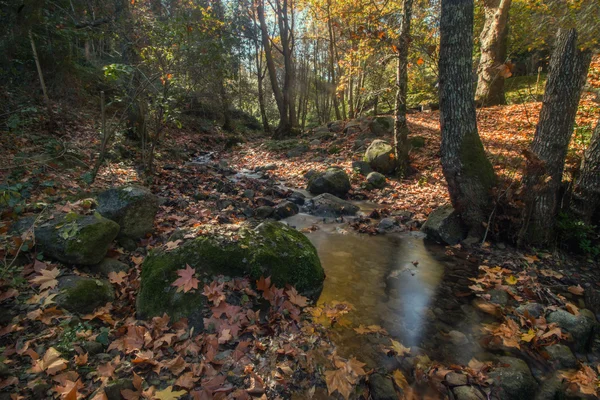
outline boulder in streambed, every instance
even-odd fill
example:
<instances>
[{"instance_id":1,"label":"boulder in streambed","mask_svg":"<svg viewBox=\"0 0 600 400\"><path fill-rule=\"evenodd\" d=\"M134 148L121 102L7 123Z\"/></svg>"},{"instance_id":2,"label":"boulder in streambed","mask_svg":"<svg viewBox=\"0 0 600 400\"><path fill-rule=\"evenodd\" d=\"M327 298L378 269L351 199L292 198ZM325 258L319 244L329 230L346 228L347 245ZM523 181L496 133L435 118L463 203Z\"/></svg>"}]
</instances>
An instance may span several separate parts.
<instances>
[{"instance_id":1,"label":"boulder in streambed","mask_svg":"<svg viewBox=\"0 0 600 400\"><path fill-rule=\"evenodd\" d=\"M119 237L134 240L141 238L153 230L154 223L154 219L158 210L159 204L157 196L151 193L149 189L139 186L123 186L109 189L101 193L98 197L98 206L97 211L104 217L116 222L120 225Z\"/></svg>"},{"instance_id":2,"label":"boulder in streambed","mask_svg":"<svg viewBox=\"0 0 600 400\"><path fill-rule=\"evenodd\" d=\"M549 314L546 321L550 323L555 323L565 332L570 333L575 351L584 351L588 349L592 341L597 323L594 315L591 311L584 309L580 309L578 315L574 315L567 311L563 310L558 310Z\"/></svg>"},{"instance_id":3,"label":"boulder in streambed","mask_svg":"<svg viewBox=\"0 0 600 400\"><path fill-rule=\"evenodd\" d=\"M290 201L283 201L277 205L274 209L274 215L276 219L284 219L292 216L298 213L299 209L298 205Z\"/></svg>"},{"instance_id":4,"label":"boulder in streambed","mask_svg":"<svg viewBox=\"0 0 600 400\"><path fill-rule=\"evenodd\" d=\"M372 169L383 174L391 174L396 169L396 160L392 146L388 143L382 140L374 140L367 149L364 156L364 161L368 162Z\"/></svg>"},{"instance_id":5,"label":"boulder in streambed","mask_svg":"<svg viewBox=\"0 0 600 400\"><path fill-rule=\"evenodd\" d=\"M144 319L162 315L166 312L174 321L186 316L193 327L201 328L205 310L206 300L201 289L186 293L180 292L172 284L178 277L177 270L185 269L187 264L194 269L198 278L210 278L215 275L225 275L231 277L249 276L252 280L270 276L273 283L279 287L292 286L305 295L313 297L320 293L325 275L315 248L303 234L279 222L269 221L261 224L253 230L244 229L239 232L238 240L222 237L198 237L171 251L152 251L142 263L141 284L136 303L138 317Z\"/></svg>"},{"instance_id":6,"label":"boulder in streambed","mask_svg":"<svg viewBox=\"0 0 600 400\"><path fill-rule=\"evenodd\" d=\"M59 306L69 311L84 314L91 313L94 309L114 300L114 291L111 284L107 280L84 277L75 275L70 275L59 278L59 293L55 300Z\"/></svg>"},{"instance_id":7,"label":"boulder in streambed","mask_svg":"<svg viewBox=\"0 0 600 400\"><path fill-rule=\"evenodd\" d=\"M379 116L372 119L369 124L369 128L372 133L377 136L381 136L386 135L393 133L394 125L394 118L387 116Z\"/></svg>"},{"instance_id":8,"label":"boulder in streambed","mask_svg":"<svg viewBox=\"0 0 600 400\"><path fill-rule=\"evenodd\" d=\"M497 395L500 400L528 400L533 398L537 389L537 383L530 370L526 362L520 359L513 357L504 357L499 357L499 366L490 372L488 376L493 379L495 386L499 388Z\"/></svg>"},{"instance_id":9,"label":"boulder in streambed","mask_svg":"<svg viewBox=\"0 0 600 400\"><path fill-rule=\"evenodd\" d=\"M119 225L113 221L105 218L99 214L89 215L80 215L73 212L66 214L57 214L50 219L35 228L36 243L45 255L67 264L93 265L102 261L111 243L116 237L119 231Z\"/></svg>"},{"instance_id":10,"label":"boulder in streambed","mask_svg":"<svg viewBox=\"0 0 600 400\"><path fill-rule=\"evenodd\" d=\"M307 190L313 194L320 195L318 194L329 193L338 196L345 196L351 188L351 186L349 178L345 171L337 167L330 167L324 172L313 173L308 180Z\"/></svg>"},{"instance_id":11,"label":"boulder in streambed","mask_svg":"<svg viewBox=\"0 0 600 400\"><path fill-rule=\"evenodd\" d=\"M375 189L379 189L383 188L386 184L386 178L383 174L374 171L368 174L366 180L367 178L367 187L370 188Z\"/></svg>"},{"instance_id":12,"label":"boulder in streambed","mask_svg":"<svg viewBox=\"0 0 600 400\"><path fill-rule=\"evenodd\" d=\"M310 214L326 217L335 217L345 215L354 215L359 211L359 207L350 202L346 201L328 193L324 193L306 201L305 203L305 207Z\"/></svg>"},{"instance_id":13,"label":"boulder in streambed","mask_svg":"<svg viewBox=\"0 0 600 400\"><path fill-rule=\"evenodd\" d=\"M427 220L421 229L430 239L451 245L455 245L465 238L466 234L466 231L458 214L451 205L444 205L434 210L429 216Z\"/></svg>"}]
</instances>

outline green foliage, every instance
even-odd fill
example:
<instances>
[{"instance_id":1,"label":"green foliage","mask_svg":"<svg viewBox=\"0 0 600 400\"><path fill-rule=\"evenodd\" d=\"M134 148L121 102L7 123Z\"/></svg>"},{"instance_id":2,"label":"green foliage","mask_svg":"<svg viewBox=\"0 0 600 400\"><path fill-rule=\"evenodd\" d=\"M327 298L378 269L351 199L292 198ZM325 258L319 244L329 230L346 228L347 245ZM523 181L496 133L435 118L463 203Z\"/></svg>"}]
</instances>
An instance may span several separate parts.
<instances>
[{"instance_id":1,"label":"green foliage","mask_svg":"<svg viewBox=\"0 0 600 400\"><path fill-rule=\"evenodd\" d=\"M560 213L557 219L557 224L558 242L566 249L570 251L592 257L596 257L600 255L600 235L596 226L590 225L583 222L566 213Z\"/></svg>"},{"instance_id":2,"label":"green foliage","mask_svg":"<svg viewBox=\"0 0 600 400\"><path fill-rule=\"evenodd\" d=\"M21 182L13 184L0 184L0 210L12 210L13 213L17 215L21 214L25 208L27 199L29 199L31 195L30 191L32 187L31 183L27 182L22 183Z\"/></svg>"},{"instance_id":3,"label":"green foliage","mask_svg":"<svg viewBox=\"0 0 600 400\"><path fill-rule=\"evenodd\" d=\"M71 325L65 324L64 329L55 347L61 354L74 354L74 347L73 345L79 341L78 334L91 330L92 326L87 322L80 322L75 325Z\"/></svg>"}]
</instances>

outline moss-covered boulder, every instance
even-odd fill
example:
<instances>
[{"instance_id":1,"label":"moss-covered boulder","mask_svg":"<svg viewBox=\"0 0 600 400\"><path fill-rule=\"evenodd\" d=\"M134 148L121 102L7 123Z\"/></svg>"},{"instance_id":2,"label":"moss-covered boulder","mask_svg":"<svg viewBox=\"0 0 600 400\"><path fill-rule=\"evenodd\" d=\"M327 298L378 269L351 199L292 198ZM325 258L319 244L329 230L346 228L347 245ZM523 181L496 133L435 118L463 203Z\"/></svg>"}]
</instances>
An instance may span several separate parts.
<instances>
[{"instance_id":1,"label":"moss-covered boulder","mask_svg":"<svg viewBox=\"0 0 600 400\"><path fill-rule=\"evenodd\" d=\"M386 178L383 174L374 171L368 174L366 180L367 178L367 184L368 188L378 189L383 188L386 184Z\"/></svg>"},{"instance_id":2,"label":"moss-covered boulder","mask_svg":"<svg viewBox=\"0 0 600 400\"><path fill-rule=\"evenodd\" d=\"M118 223L121 228L119 233L119 237L131 239L135 240L143 237L153 230L154 220L156 214L158 210L158 198L146 188L138 186L122 186L124 187L112 188L101 193L98 197L98 206L97 210L102 216Z\"/></svg>"},{"instance_id":3,"label":"moss-covered boulder","mask_svg":"<svg viewBox=\"0 0 600 400\"><path fill-rule=\"evenodd\" d=\"M513 357L504 357L499 357L499 367L493 370L487 375L493 379L495 387L498 387L497 395L499 400L528 400L533 398L536 392L538 385L529 368L526 362L520 359Z\"/></svg>"},{"instance_id":4,"label":"moss-covered boulder","mask_svg":"<svg viewBox=\"0 0 600 400\"><path fill-rule=\"evenodd\" d=\"M273 283L279 287L293 286L305 295L315 296L320 292L325 275L315 248L303 234L281 223L268 221L263 223L253 230L246 229L241 231L237 242L228 238L212 237L199 237L169 252L153 252L146 257L142 266L141 285L136 304L138 317L144 319L167 313L174 321L186 316L191 325L202 329L202 320L204 316L206 300L199 290L187 293L179 292L171 285L177 278L177 270L185 268L186 264L195 269L198 278L204 277L209 278L215 275L224 275L232 277L248 276L254 279L270 276Z\"/></svg>"},{"instance_id":5,"label":"moss-covered boulder","mask_svg":"<svg viewBox=\"0 0 600 400\"><path fill-rule=\"evenodd\" d=\"M111 243L116 237L119 231L119 225L113 221L105 218L98 214L84 216L73 213L67 214L58 214L35 228L36 243L45 254L55 259L68 264L93 265L102 261Z\"/></svg>"},{"instance_id":6,"label":"moss-covered boulder","mask_svg":"<svg viewBox=\"0 0 600 400\"><path fill-rule=\"evenodd\" d=\"M445 205L440 207L439 207L430 214L427 220L421 229L431 239L445 244L454 245L466 237L466 231L458 214L451 205Z\"/></svg>"},{"instance_id":7,"label":"moss-covered boulder","mask_svg":"<svg viewBox=\"0 0 600 400\"><path fill-rule=\"evenodd\" d=\"M313 194L329 193L338 196L345 196L351 188L351 186L349 178L345 171L340 168L334 167L330 167L324 172L315 173L310 176L307 187L307 190Z\"/></svg>"},{"instance_id":8,"label":"moss-covered boulder","mask_svg":"<svg viewBox=\"0 0 600 400\"><path fill-rule=\"evenodd\" d=\"M396 169L396 162L392 146L388 143L382 140L374 140L367 149L364 156L364 161L368 162L372 169L383 174L391 174Z\"/></svg>"},{"instance_id":9,"label":"moss-covered boulder","mask_svg":"<svg viewBox=\"0 0 600 400\"><path fill-rule=\"evenodd\" d=\"M106 303L114 300L114 291L111 284L105 280L83 277L75 275L70 275L59 278L59 293L55 300L59 306L69 311L84 314L90 313L96 308L105 305Z\"/></svg>"},{"instance_id":10,"label":"moss-covered boulder","mask_svg":"<svg viewBox=\"0 0 600 400\"><path fill-rule=\"evenodd\" d=\"M369 128L374 135L380 136L387 135L392 133L394 128L394 119L391 117L382 116L373 118L369 124Z\"/></svg>"}]
</instances>

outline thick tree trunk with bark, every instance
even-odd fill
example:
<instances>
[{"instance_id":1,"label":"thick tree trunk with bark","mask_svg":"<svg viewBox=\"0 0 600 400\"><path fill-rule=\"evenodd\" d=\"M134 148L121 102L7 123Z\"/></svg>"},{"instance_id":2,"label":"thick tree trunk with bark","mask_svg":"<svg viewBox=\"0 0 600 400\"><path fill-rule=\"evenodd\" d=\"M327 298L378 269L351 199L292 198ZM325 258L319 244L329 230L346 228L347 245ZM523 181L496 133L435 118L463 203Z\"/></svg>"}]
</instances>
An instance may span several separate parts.
<instances>
[{"instance_id":1,"label":"thick tree trunk with bark","mask_svg":"<svg viewBox=\"0 0 600 400\"><path fill-rule=\"evenodd\" d=\"M595 213L600 206L600 118L597 123L590 143L584 154L584 158L582 162L580 174L575 184L572 195L570 207L573 214L575 216L585 223L590 224Z\"/></svg>"},{"instance_id":2,"label":"thick tree trunk with bark","mask_svg":"<svg viewBox=\"0 0 600 400\"><path fill-rule=\"evenodd\" d=\"M479 105L486 106L505 104L504 79L502 66L505 62L506 56L508 29L508 21L509 11L512 0L483 0L485 19L484 26L480 36L481 50L481 54L478 69L478 80L475 98Z\"/></svg>"},{"instance_id":3,"label":"thick tree trunk with bark","mask_svg":"<svg viewBox=\"0 0 600 400\"><path fill-rule=\"evenodd\" d=\"M550 61L548 78L539 119L534 138L530 148L526 153L527 163L524 179L524 189L526 206L524 212L523 225L519 235L519 244L527 243L535 245L548 245L553 235L554 222L558 209L559 200L558 196L561 185L566 154L572 134L577 109L591 59L591 53L577 48L577 34L575 29L560 32Z\"/></svg>"},{"instance_id":4,"label":"thick tree trunk with bark","mask_svg":"<svg viewBox=\"0 0 600 400\"><path fill-rule=\"evenodd\" d=\"M395 152L397 163L397 172L399 176L407 176L409 162L408 135L409 132L406 115L407 109L408 71L408 54L410 42L410 24L412 13L412 8L413 0L404 0L403 7L403 12L399 42L397 62L397 75L396 80L397 90L395 102L394 144Z\"/></svg>"},{"instance_id":5,"label":"thick tree trunk with bark","mask_svg":"<svg viewBox=\"0 0 600 400\"><path fill-rule=\"evenodd\" d=\"M487 220L490 203L491 189L495 183L495 175L491 164L487 157L477 130L474 90L472 79L473 19L474 5L473 0L442 0L441 5L440 32L439 82L440 116L442 137L441 146L441 161L444 174L447 181L451 200L454 207L460 214L462 219L467 226L471 237L481 237L484 231L483 223Z\"/></svg>"}]
</instances>

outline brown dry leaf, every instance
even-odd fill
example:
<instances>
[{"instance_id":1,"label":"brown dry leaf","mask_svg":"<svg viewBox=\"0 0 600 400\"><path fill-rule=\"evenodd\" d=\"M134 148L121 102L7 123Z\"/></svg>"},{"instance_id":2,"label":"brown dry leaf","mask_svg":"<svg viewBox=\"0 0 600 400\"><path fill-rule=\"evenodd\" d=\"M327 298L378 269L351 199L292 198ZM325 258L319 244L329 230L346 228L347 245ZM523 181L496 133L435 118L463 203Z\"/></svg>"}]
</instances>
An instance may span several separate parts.
<instances>
[{"instance_id":1,"label":"brown dry leaf","mask_svg":"<svg viewBox=\"0 0 600 400\"><path fill-rule=\"evenodd\" d=\"M171 286L177 287L177 292L184 291L182 292L186 293L193 289L197 289L198 287L199 280L194 277L195 269L191 268L187 263L185 269L176 270L179 277L175 282L173 282Z\"/></svg>"},{"instance_id":2,"label":"brown dry leaf","mask_svg":"<svg viewBox=\"0 0 600 400\"><path fill-rule=\"evenodd\" d=\"M579 311L578 307L574 305L575 304L569 302L565 304L565 308L572 314L576 316L579 315Z\"/></svg>"},{"instance_id":3,"label":"brown dry leaf","mask_svg":"<svg viewBox=\"0 0 600 400\"><path fill-rule=\"evenodd\" d=\"M346 399L348 399L350 395L352 389L352 385L349 380L348 373L344 368L342 368L332 371L325 371L325 378L328 389L328 394L330 395L336 391L342 395Z\"/></svg>"},{"instance_id":4,"label":"brown dry leaf","mask_svg":"<svg viewBox=\"0 0 600 400\"><path fill-rule=\"evenodd\" d=\"M295 288L292 288L286 292L288 296L291 303L300 307L306 307L308 304L308 298L301 295L297 292Z\"/></svg>"},{"instance_id":5,"label":"brown dry leaf","mask_svg":"<svg viewBox=\"0 0 600 400\"><path fill-rule=\"evenodd\" d=\"M197 379L196 377L195 379L193 372L188 372L184 374L183 374L176 380L175 385L189 390L193 388Z\"/></svg>"},{"instance_id":6,"label":"brown dry leaf","mask_svg":"<svg viewBox=\"0 0 600 400\"><path fill-rule=\"evenodd\" d=\"M80 380L74 381L76 382L72 381L66 380L62 386L55 386L54 389L56 392L60 394L62 400L77 400L79 396L78 391L84 387L84 386Z\"/></svg>"},{"instance_id":7,"label":"brown dry leaf","mask_svg":"<svg viewBox=\"0 0 600 400\"><path fill-rule=\"evenodd\" d=\"M165 364L171 372L175 375L179 375L189 366L181 356L176 356L178 357L169 362Z\"/></svg>"},{"instance_id":8,"label":"brown dry leaf","mask_svg":"<svg viewBox=\"0 0 600 400\"><path fill-rule=\"evenodd\" d=\"M575 286L572 286L568 287L568 291L573 294L580 296L582 296L584 293L584 288L579 285Z\"/></svg>"},{"instance_id":9,"label":"brown dry leaf","mask_svg":"<svg viewBox=\"0 0 600 400\"><path fill-rule=\"evenodd\" d=\"M58 283L56 277L60 274L60 270L57 268L51 270L45 269L40 271L40 275L37 276L31 279L30 282L36 284L40 285L39 289L42 290L54 288Z\"/></svg>"},{"instance_id":10,"label":"brown dry leaf","mask_svg":"<svg viewBox=\"0 0 600 400\"><path fill-rule=\"evenodd\" d=\"M561 279L565 276L564 275L556 271L548 269L541 269L539 272L544 276L548 277L552 277L557 279Z\"/></svg>"},{"instance_id":11,"label":"brown dry leaf","mask_svg":"<svg viewBox=\"0 0 600 400\"><path fill-rule=\"evenodd\" d=\"M395 370L392 375L394 383L401 389L405 389L409 386L405 376L404 375L400 370Z\"/></svg>"},{"instance_id":12,"label":"brown dry leaf","mask_svg":"<svg viewBox=\"0 0 600 400\"><path fill-rule=\"evenodd\" d=\"M88 362L88 353L84 353L86 354L79 355L75 355L75 362L77 366L83 366L87 364Z\"/></svg>"},{"instance_id":13,"label":"brown dry leaf","mask_svg":"<svg viewBox=\"0 0 600 400\"><path fill-rule=\"evenodd\" d=\"M60 353L55 349L51 346L46 352L41 360L37 360L32 368L32 372L37 373L45 371L49 375L53 375L62 370L66 369L68 364L67 360L61 358Z\"/></svg>"},{"instance_id":14,"label":"brown dry leaf","mask_svg":"<svg viewBox=\"0 0 600 400\"><path fill-rule=\"evenodd\" d=\"M119 285L123 284L125 276L126 277L127 277L127 273L123 271L115 272L116 271L112 271L108 274L108 278L111 283Z\"/></svg>"}]
</instances>

